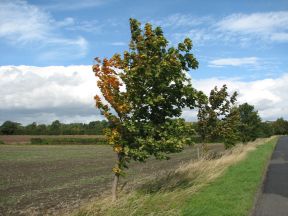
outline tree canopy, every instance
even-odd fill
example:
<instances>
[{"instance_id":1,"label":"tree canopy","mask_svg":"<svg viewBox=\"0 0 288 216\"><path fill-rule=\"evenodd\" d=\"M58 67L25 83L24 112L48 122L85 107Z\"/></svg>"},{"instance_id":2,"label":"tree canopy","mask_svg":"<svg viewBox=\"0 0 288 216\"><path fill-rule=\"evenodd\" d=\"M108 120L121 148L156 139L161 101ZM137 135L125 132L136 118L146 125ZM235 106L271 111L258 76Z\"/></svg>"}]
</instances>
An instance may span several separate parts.
<instances>
[{"instance_id":1,"label":"tree canopy","mask_svg":"<svg viewBox=\"0 0 288 216\"><path fill-rule=\"evenodd\" d=\"M183 145L189 143L193 131L180 117L184 107L194 108L197 104L198 97L201 97L201 93L197 92L192 86L190 80L187 75L187 70L198 68L198 62L191 52L192 46L192 42L188 37L181 43L179 43L177 48L173 47L168 47L168 41L164 36L161 27L154 28L148 22L142 30L141 25L136 19L130 19L131 40L129 47L129 51L125 51L122 55L116 54L109 59L105 58L102 60L95 58L96 64L92 67L98 80L97 84L103 95L95 95L96 105L110 123L110 127L106 132L109 141L117 155L116 165L113 169L116 179L123 173L123 168L127 167L127 163L132 159L140 161L145 161L151 154L160 159L167 158L167 154L183 150Z\"/></svg>"},{"instance_id":2,"label":"tree canopy","mask_svg":"<svg viewBox=\"0 0 288 216\"><path fill-rule=\"evenodd\" d=\"M288 134L288 122L286 121L281 117L282 118L278 118L273 124L274 129L274 133L277 135L283 135Z\"/></svg>"},{"instance_id":3,"label":"tree canopy","mask_svg":"<svg viewBox=\"0 0 288 216\"><path fill-rule=\"evenodd\" d=\"M239 106L240 121L241 123L239 128L241 136L240 135L242 142L254 141L252 140L254 140L261 135L261 119L258 113L259 112L254 109L254 106L247 104L249 103L245 103L240 105Z\"/></svg>"},{"instance_id":4,"label":"tree canopy","mask_svg":"<svg viewBox=\"0 0 288 216\"><path fill-rule=\"evenodd\" d=\"M239 120L239 113L236 107L234 106L237 99L237 92L235 92L230 96L227 90L227 86L223 85L221 89L218 90L217 86L212 89L209 96L206 96L206 100L201 100L200 106L198 112L198 123L197 130L201 137L203 142L208 142L214 140L223 140L226 147L227 148L235 144L239 136L238 132Z\"/></svg>"}]
</instances>

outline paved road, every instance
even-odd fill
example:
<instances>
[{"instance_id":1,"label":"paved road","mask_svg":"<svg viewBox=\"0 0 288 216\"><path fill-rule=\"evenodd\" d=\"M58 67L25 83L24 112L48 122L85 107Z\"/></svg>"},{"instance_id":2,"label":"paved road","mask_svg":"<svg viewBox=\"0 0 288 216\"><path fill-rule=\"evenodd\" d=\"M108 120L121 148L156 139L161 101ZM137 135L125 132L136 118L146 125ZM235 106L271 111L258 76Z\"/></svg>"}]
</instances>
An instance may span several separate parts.
<instances>
[{"instance_id":1,"label":"paved road","mask_svg":"<svg viewBox=\"0 0 288 216\"><path fill-rule=\"evenodd\" d=\"M262 190L262 191L257 202L253 216L288 216L288 136L284 137L281 137L278 142L275 149L270 162Z\"/></svg>"}]
</instances>

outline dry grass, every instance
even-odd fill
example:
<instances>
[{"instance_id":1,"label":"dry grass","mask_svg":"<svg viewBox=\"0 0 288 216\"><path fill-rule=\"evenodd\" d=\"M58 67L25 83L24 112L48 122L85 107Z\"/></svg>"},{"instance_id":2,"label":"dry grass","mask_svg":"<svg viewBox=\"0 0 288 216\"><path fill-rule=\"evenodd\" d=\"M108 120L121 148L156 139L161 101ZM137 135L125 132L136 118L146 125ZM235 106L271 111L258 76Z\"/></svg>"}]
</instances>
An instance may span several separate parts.
<instances>
[{"instance_id":1,"label":"dry grass","mask_svg":"<svg viewBox=\"0 0 288 216\"><path fill-rule=\"evenodd\" d=\"M119 199L115 202L111 204L111 197L107 194L84 207L75 214L79 216L86 215L92 216L97 215L152 215L172 215L180 215L181 208L187 199L201 188L211 182L224 173L226 169L232 165L237 163L245 158L248 153L254 150L259 146L274 138L267 138L265 139L259 139L253 142L243 145L240 144L231 149L224 152L221 157L214 159L209 156L203 157L198 160L193 160L182 165L174 171L158 173L158 174L142 180L138 184L132 183L132 185L137 185L132 192L122 191L119 195Z\"/></svg>"}]
</instances>

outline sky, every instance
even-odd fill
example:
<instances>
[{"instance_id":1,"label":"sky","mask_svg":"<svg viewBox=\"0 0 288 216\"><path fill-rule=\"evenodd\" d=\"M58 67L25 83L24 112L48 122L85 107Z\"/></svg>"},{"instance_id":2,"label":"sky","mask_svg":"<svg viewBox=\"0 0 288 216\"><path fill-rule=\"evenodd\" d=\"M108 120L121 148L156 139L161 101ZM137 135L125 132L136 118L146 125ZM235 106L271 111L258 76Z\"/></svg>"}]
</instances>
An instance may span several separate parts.
<instances>
[{"instance_id":1,"label":"sky","mask_svg":"<svg viewBox=\"0 0 288 216\"><path fill-rule=\"evenodd\" d=\"M99 93L94 75L91 68L94 57L110 57L115 53L122 53L127 50L130 38L129 18L136 18L143 24L149 22L154 26L161 26L170 46L175 46L187 37L191 38L193 42L193 53L199 62L199 68L189 72L194 87L208 94L215 85L227 84L229 91L239 91L238 104L246 102L255 106L263 120L274 120L280 117L288 118L288 9L288 0L243 0L239 1L223 0L177 0L148 0L144 1L116 0L48 0L0 0L0 124L7 120L19 122L25 125L33 122L42 123L50 123L57 119L64 123L75 122L86 122L104 119L95 108L93 96ZM196 112L192 110L183 110L183 117L190 121L196 119Z\"/></svg>"}]
</instances>

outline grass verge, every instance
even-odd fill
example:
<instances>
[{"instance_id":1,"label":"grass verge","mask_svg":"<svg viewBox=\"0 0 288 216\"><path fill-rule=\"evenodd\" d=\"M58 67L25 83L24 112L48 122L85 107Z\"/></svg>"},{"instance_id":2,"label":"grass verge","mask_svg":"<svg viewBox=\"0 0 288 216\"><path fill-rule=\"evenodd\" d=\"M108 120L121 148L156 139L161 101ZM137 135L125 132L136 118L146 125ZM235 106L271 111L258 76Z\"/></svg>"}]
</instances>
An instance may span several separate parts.
<instances>
[{"instance_id":1,"label":"grass verge","mask_svg":"<svg viewBox=\"0 0 288 216\"><path fill-rule=\"evenodd\" d=\"M194 215L201 216L207 215L212 216L227 215L240 216L248 215L253 205L254 198L257 190L261 182L264 170L274 148L277 139L273 139L265 145L258 146L256 151L253 151L249 153L246 159L228 168L224 175L217 179L193 196L187 201L182 213L190 216Z\"/></svg>"},{"instance_id":2,"label":"grass verge","mask_svg":"<svg viewBox=\"0 0 288 216\"><path fill-rule=\"evenodd\" d=\"M79 210L75 215L80 216L105 215L133 215L137 216L146 215L169 216L178 215L234 215L247 215L253 204L255 193L261 181L264 168L269 159L275 145L277 139L263 139L244 145L239 145L232 149L225 152L222 157L215 159L204 158L184 164L177 169L169 172L165 172L152 176L148 179L142 179L140 185L129 192L120 192L120 198L115 203L111 203L111 197L106 195Z\"/></svg>"}]
</instances>

